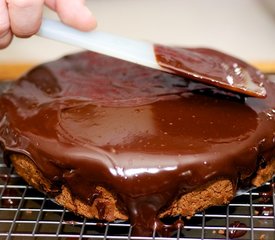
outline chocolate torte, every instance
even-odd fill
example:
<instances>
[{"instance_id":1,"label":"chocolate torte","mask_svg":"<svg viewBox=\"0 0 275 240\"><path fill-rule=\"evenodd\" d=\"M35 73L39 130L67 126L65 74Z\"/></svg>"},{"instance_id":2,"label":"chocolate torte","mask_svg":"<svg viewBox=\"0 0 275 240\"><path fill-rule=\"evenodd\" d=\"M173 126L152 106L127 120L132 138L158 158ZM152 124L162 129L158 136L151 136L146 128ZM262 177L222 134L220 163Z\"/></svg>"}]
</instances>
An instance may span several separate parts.
<instances>
[{"instance_id":1,"label":"chocolate torte","mask_svg":"<svg viewBox=\"0 0 275 240\"><path fill-rule=\"evenodd\" d=\"M56 61L43 64L34 68L12 84L0 97L0 137L6 163L12 163L18 173L30 184L54 199L58 203L79 215L108 221L121 220L130 220L135 235L150 235L154 227L161 233L165 227L161 221L163 217L180 215L190 217L196 212L214 205L226 204L236 195L236 191L260 185L271 178L275 171L275 78L262 79L266 92L266 98L250 97L170 74L89 52L83 52L68 56Z\"/></svg>"}]
</instances>

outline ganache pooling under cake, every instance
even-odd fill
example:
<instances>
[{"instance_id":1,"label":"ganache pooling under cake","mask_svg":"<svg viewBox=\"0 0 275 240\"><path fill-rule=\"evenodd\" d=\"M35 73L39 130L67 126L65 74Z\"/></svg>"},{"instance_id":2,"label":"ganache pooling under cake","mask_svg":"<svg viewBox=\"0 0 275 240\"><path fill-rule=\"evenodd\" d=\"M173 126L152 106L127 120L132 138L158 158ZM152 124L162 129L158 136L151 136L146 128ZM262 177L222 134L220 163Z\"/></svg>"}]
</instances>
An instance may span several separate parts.
<instances>
[{"instance_id":1,"label":"ganache pooling under cake","mask_svg":"<svg viewBox=\"0 0 275 240\"><path fill-rule=\"evenodd\" d=\"M161 234L165 228L160 219L166 216L189 216L209 206L228 203L239 189L261 184L271 178L275 169L275 86L274 77L262 81L268 95L263 99L249 97L158 71L90 52L83 52L68 56L53 62L43 64L34 68L11 85L0 97L0 137L6 162L12 162L19 174L30 184L54 198L60 204L80 215L111 221L118 219L130 220L136 235L150 235L154 227Z\"/></svg>"}]
</instances>

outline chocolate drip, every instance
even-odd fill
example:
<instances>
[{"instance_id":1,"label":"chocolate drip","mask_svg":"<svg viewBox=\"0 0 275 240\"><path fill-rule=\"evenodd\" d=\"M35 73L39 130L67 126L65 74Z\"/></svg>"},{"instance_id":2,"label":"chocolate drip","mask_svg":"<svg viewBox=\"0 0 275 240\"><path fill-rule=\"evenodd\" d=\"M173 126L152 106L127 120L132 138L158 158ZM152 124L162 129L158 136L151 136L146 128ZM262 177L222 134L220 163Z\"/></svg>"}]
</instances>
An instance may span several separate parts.
<instances>
[{"instance_id":1,"label":"chocolate drip","mask_svg":"<svg viewBox=\"0 0 275 240\"><path fill-rule=\"evenodd\" d=\"M275 188L275 183L272 183L272 184L262 187L260 192L259 195L260 196L259 203L264 205L263 206L257 207L255 207L255 210L257 215L270 216L274 215L274 210L273 206L264 206L265 204L269 204L272 205L273 201L273 196Z\"/></svg>"},{"instance_id":2,"label":"chocolate drip","mask_svg":"<svg viewBox=\"0 0 275 240\"><path fill-rule=\"evenodd\" d=\"M229 230L229 238L232 239L239 238L243 236L247 233L247 230L241 230L237 228L247 228L246 224L242 223L239 221L233 221L235 222L231 223L229 227L233 229Z\"/></svg>"},{"instance_id":3,"label":"chocolate drip","mask_svg":"<svg viewBox=\"0 0 275 240\"><path fill-rule=\"evenodd\" d=\"M19 205L20 201L21 200L17 198L21 195L20 194L18 191L18 189L8 188L6 187L3 192L0 201L0 206L2 207L9 208L16 207ZM8 174L0 174L0 181L1 185L3 183L8 184L10 180L10 175Z\"/></svg>"},{"instance_id":4,"label":"chocolate drip","mask_svg":"<svg viewBox=\"0 0 275 240\"><path fill-rule=\"evenodd\" d=\"M264 153L274 151L275 125L275 84L270 80L264 81L268 96L264 99L246 97L175 76L88 52L85 52L63 58L55 62L45 64L34 69L18 81L12 84L11 88L0 97L0 139L6 152L12 151L22 153L29 156L45 177L54 182L65 184L74 195L88 203L93 202L97 194L94 186L105 186L115 192L120 200L125 206L136 234L150 235L155 226L163 226L157 216L177 197L213 180L224 178L232 180L233 184L240 183L239 176L243 179L253 174L257 166L257 161ZM265 157L265 161L270 161L271 157ZM104 215L103 209L100 215Z\"/></svg>"},{"instance_id":5,"label":"chocolate drip","mask_svg":"<svg viewBox=\"0 0 275 240\"><path fill-rule=\"evenodd\" d=\"M19 199L15 199L14 196L17 197L19 196L19 194L17 190L15 189L6 188L3 193L0 203L0 206L6 208L15 208L19 205L20 201Z\"/></svg>"}]
</instances>

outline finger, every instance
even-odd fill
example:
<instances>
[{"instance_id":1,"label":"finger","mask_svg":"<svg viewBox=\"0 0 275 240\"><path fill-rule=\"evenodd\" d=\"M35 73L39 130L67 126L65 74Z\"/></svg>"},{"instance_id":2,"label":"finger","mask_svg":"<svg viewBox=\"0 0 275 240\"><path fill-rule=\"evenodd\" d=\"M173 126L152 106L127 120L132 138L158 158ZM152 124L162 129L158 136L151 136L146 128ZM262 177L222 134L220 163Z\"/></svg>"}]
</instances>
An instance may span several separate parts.
<instances>
[{"instance_id":1,"label":"finger","mask_svg":"<svg viewBox=\"0 0 275 240\"><path fill-rule=\"evenodd\" d=\"M0 49L7 47L10 43L12 39L12 35L10 29L10 25L8 13L8 9L5 1L0 1L0 17L1 15L0 22Z\"/></svg>"},{"instance_id":2,"label":"finger","mask_svg":"<svg viewBox=\"0 0 275 240\"><path fill-rule=\"evenodd\" d=\"M56 11L56 0L45 0L45 5L51 9L51 10Z\"/></svg>"},{"instance_id":3,"label":"finger","mask_svg":"<svg viewBox=\"0 0 275 240\"><path fill-rule=\"evenodd\" d=\"M84 5L85 1L83 0L56 0L56 10L60 18L64 23L83 31L88 31L94 29L96 26L96 20L89 9Z\"/></svg>"},{"instance_id":4,"label":"finger","mask_svg":"<svg viewBox=\"0 0 275 240\"><path fill-rule=\"evenodd\" d=\"M6 48L11 42L13 37L12 33L10 32L12 31L9 31L4 34L5 35L0 36L0 49Z\"/></svg>"},{"instance_id":5,"label":"finger","mask_svg":"<svg viewBox=\"0 0 275 240\"><path fill-rule=\"evenodd\" d=\"M13 34L19 37L28 37L34 34L38 31L41 24L42 13L43 5L44 1L42 0L6 0L8 5L8 9L10 18L11 32L12 30Z\"/></svg>"}]
</instances>

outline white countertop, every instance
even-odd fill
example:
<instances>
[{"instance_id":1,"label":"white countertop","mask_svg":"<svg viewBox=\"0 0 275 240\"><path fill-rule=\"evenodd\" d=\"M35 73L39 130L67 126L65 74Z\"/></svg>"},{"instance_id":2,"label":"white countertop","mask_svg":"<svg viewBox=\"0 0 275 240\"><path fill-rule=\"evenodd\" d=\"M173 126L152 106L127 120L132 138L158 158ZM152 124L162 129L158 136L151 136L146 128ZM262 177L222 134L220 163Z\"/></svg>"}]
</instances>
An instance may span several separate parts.
<instances>
[{"instance_id":1,"label":"white countertop","mask_svg":"<svg viewBox=\"0 0 275 240\"><path fill-rule=\"evenodd\" d=\"M159 43L186 46L200 46L216 48L241 58L248 61L275 61L275 0L269 0L183 0L92 0L86 2L98 19L98 29L138 39L143 39ZM42 62L54 59L66 54L81 50L78 48L44 39L35 36L29 39L15 39L9 47L0 51L0 62ZM50 17L56 17L53 13L45 9L45 16Z\"/></svg>"}]
</instances>

